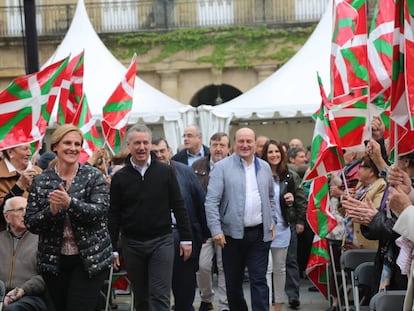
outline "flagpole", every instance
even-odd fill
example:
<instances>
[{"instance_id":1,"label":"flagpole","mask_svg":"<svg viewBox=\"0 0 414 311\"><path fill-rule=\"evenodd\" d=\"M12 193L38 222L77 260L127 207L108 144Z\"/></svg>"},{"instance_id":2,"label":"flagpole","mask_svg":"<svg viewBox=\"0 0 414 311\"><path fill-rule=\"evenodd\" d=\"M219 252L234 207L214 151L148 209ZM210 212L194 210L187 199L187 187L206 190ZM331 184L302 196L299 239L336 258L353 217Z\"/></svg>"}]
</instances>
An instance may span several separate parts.
<instances>
[{"instance_id":1,"label":"flagpole","mask_svg":"<svg viewBox=\"0 0 414 311\"><path fill-rule=\"evenodd\" d=\"M336 291L338 305L339 307L339 311L342 311L342 306L341 302L339 286L336 271L336 266L331 242L332 241L328 240L329 249L331 262L334 279ZM329 282L329 279L328 277L328 281ZM328 285L330 284L328 283Z\"/></svg>"}]
</instances>

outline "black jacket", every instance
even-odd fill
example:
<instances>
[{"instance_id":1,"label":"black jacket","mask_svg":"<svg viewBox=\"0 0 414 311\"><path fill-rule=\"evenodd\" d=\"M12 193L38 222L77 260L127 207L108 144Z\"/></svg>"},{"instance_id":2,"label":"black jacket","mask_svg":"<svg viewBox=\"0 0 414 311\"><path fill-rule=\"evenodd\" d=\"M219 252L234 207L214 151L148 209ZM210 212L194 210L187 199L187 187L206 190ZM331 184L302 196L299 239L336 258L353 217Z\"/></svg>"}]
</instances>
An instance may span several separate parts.
<instances>
[{"instance_id":1,"label":"black jacket","mask_svg":"<svg viewBox=\"0 0 414 311\"><path fill-rule=\"evenodd\" d=\"M300 224L304 225L306 222L307 200L304 190L301 184L301 180L298 174L291 170L290 169L286 177L286 178L280 181L280 204L283 218L287 223L292 224ZM283 197L287 192L291 192L294 196L294 202L293 206L287 206Z\"/></svg>"},{"instance_id":2,"label":"black jacket","mask_svg":"<svg viewBox=\"0 0 414 311\"><path fill-rule=\"evenodd\" d=\"M70 206L67 210L62 209L54 217L50 211L48 196L51 191L57 189L62 180L56 173L54 168L47 169L35 177L29 190L28 205L25 217L25 223L29 231L39 235L38 254L38 263L41 273L59 274L59 268L65 216L69 217L75 240L80 252L80 256L87 271L92 276L110 267L113 261L112 248L107 226L108 205L109 199L108 187L101 172L97 169L87 165L79 164L79 169L68 191L71 198Z\"/></svg>"},{"instance_id":3,"label":"black jacket","mask_svg":"<svg viewBox=\"0 0 414 311\"><path fill-rule=\"evenodd\" d=\"M198 257L203 243L209 236L209 232L206 219L204 207L205 194L198 180L191 167L175 161L171 161L171 166L174 170L176 174L182 197L183 197L190 221L193 236L192 253L192 257Z\"/></svg>"},{"instance_id":4,"label":"black jacket","mask_svg":"<svg viewBox=\"0 0 414 311\"><path fill-rule=\"evenodd\" d=\"M175 154L172 158L172 160L183 163L183 164L188 165L188 158L187 149L185 149ZM204 151L204 156L208 156L210 155L210 151L208 147L204 145L202 145L202 147Z\"/></svg>"},{"instance_id":5,"label":"black jacket","mask_svg":"<svg viewBox=\"0 0 414 311\"><path fill-rule=\"evenodd\" d=\"M117 247L119 232L129 238L144 241L156 238L172 232L171 211L173 211L177 221L177 226L182 241L192 241L192 235L188 216L176 177L174 173L173 168L152 158L151 163L143 176L131 165L131 156L128 155L125 166L114 175L111 182L110 197L109 227L113 246Z\"/></svg>"},{"instance_id":6,"label":"black jacket","mask_svg":"<svg viewBox=\"0 0 414 311\"><path fill-rule=\"evenodd\" d=\"M396 262L400 249L396 244L395 241L400 235L392 229L397 219L396 215L392 213L392 218L388 218L385 210L380 209L369 224L368 226L361 225L361 231L365 238L372 240L379 240L379 244L375 260L375 264L376 276L375 274L376 282L379 283L384 263L385 261L392 270L392 274L389 287L386 289L395 290L402 290L407 288L407 276L401 274L401 270ZM391 254L387 257L387 251L391 248Z\"/></svg>"}]
</instances>

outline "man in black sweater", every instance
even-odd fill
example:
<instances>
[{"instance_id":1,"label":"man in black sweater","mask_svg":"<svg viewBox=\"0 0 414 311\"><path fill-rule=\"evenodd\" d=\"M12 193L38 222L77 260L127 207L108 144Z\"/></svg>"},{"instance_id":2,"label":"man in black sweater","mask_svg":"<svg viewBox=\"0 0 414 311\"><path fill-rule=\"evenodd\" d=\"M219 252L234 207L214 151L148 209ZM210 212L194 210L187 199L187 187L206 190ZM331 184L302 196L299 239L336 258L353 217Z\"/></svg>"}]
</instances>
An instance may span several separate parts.
<instances>
[{"instance_id":1,"label":"man in black sweater","mask_svg":"<svg viewBox=\"0 0 414 311\"><path fill-rule=\"evenodd\" d=\"M130 154L126 160L126 165L112 177L109 219L109 228L114 249L117 248L119 234L121 234L121 246L125 261L126 268L135 296L135 309L141 311L153 310L162 311L170 311L170 295L174 253L174 241L172 231L171 210L174 214L176 219L176 226L180 234L180 254L185 261L190 257L192 250L192 235L188 216L173 169L168 165L160 162L150 156L152 135L151 131L144 125L135 125L127 131L126 141Z\"/></svg>"}]
</instances>

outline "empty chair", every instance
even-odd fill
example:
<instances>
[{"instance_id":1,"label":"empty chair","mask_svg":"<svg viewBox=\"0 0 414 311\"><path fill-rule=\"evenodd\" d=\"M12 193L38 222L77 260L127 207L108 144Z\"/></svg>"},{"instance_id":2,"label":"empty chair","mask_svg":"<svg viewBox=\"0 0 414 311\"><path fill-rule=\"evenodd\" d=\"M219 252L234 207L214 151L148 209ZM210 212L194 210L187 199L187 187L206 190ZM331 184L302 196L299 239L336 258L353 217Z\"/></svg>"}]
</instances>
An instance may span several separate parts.
<instances>
[{"instance_id":1,"label":"empty chair","mask_svg":"<svg viewBox=\"0 0 414 311\"><path fill-rule=\"evenodd\" d=\"M354 272L358 265L365 262L374 262L377 250L371 249L350 249L342 253L340 260L342 280L344 296L345 306L346 310L349 310L349 302L347 288L347 280L351 280L352 290L355 287ZM350 276L347 278L347 274Z\"/></svg>"},{"instance_id":2,"label":"empty chair","mask_svg":"<svg viewBox=\"0 0 414 311\"><path fill-rule=\"evenodd\" d=\"M362 310L369 310L369 306L366 305L370 300L374 293L376 293L378 289L378 285L374 276L375 272L374 262L364 262L356 267L354 274L354 286L355 286L353 290L354 294L354 301L355 307L357 311Z\"/></svg>"},{"instance_id":3,"label":"empty chair","mask_svg":"<svg viewBox=\"0 0 414 311\"><path fill-rule=\"evenodd\" d=\"M405 294L406 296L406 290L390 290L388 291L383 291L378 293L371 299L370 304L370 310L375 311L386 311L395 310L395 311L403 309Z\"/></svg>"}]
</instances>

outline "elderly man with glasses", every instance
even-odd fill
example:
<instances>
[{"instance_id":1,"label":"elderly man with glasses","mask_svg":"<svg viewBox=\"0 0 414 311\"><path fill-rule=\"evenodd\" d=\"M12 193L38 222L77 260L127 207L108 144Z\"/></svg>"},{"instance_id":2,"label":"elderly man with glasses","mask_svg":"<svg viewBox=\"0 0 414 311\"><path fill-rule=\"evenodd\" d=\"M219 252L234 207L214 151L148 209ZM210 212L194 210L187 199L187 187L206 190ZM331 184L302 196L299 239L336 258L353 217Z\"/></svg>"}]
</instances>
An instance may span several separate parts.
<instances>
[{"instance_id":1,"label":"elderly man with glasses","mask_svg":"<svg viewBox=\"0 0 414 311\"><path fill-rule=\"evenodd\" d=\"M26 212L27 199L21 196L16 196L6 200L3 210L3 214L7 224L7 230L0 232L0 256L1 260L0 271L0 280L4 281L6 288L6 295L4 301L4 311L15 311L19 310L36 311L46 311L47 307L42 297L45 289L45 284L43 278L37 273L37 262L36 258L38 241L38 236L27 231L24 221L24 216Z\"/></svg>"}]
</instances>

